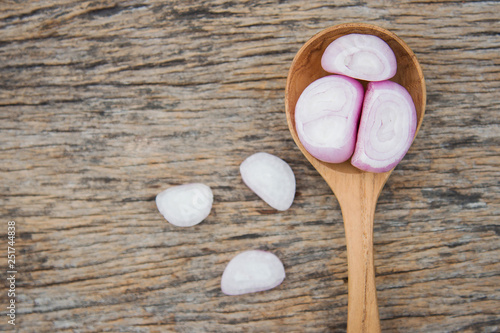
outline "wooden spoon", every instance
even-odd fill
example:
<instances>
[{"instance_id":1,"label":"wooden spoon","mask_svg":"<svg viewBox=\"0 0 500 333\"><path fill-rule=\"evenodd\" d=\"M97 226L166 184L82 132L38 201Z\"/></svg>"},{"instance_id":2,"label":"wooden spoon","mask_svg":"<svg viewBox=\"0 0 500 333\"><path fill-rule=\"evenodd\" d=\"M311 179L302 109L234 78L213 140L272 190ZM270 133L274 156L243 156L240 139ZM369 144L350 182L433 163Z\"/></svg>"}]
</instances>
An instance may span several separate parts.
<instances>
[{"instance_id":1,"label":"wooden spoon","mask_svg":"<svg viewBox=\"0 0 500 333\"><path fill-rule=\"evenodd\" d=\"M373 332L380 332L380 325L376 294L373 252L373 225L375 208L380 193L392 170L384 173L373 173L361 171L351 165L349 161L339 164L324 163L307 152L299 140L295 126L295 105L302 91L314 80L329 74L321 68L321 58L325 49L332 41L341 36L352 33L369 34L382 38L393 50L397 59L397 73L391 80L400 84L408 90L414 102L417 113L417 133L421 125L425 111L426 91L423 74L415 55L407 45L394 34L382 28L368 24L348 23L330 27L313 36L296 54L288 74L285 99L287 122L293 138L304 155L323 177L332 189L340 205L343 216L346 237L348 264L348 310L347 329L348 333Z\"/></svg>"}]
</instances>

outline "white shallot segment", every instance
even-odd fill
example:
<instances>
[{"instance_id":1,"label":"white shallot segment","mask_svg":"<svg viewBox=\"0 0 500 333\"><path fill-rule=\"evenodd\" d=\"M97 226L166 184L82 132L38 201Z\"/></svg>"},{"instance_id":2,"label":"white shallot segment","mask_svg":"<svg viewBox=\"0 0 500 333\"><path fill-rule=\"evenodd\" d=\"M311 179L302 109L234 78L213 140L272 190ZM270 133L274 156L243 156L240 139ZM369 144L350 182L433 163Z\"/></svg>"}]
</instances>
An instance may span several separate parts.
<instances>
[{"instance_id":1,"label":"white shallot segment","mask_svg":"<svg viewBox=\"0 0 500 333\"><path fill-rule=\"evenodd\" d=\"M156 196L156 203L159 211L165 218L168 222L176 226L183 227L193 226L203 221L210 213L213 202L213 194L211 190L207 185L200 183L193 183L170 187Z\"/></svg>"},{"instance_id":2,"label":"white shallot segment","mask_svg":"<svg viewBox=\"0 0 500 333\"><path fill-rule=\"evenodd\" d=\"M340 163L349 159L353 153L357 132L357 126L360 115L364 93L362 85L357 80L341 75L329 75L316 80L307 86L298 99L295 109L295 125L299 139L306 150L315 157L325 162L334 163Z\"/></svg>"},{"instance_id":3,"label":"white shallot segment","mask_svg":"<svg viewBox=\"0 0 500 333\"><path fill-rule=\"evenodd\" d=\"M386 42L377 36L365 34L348 34L335 39L325 50L322 57L321 62L323 69L331 73L341 74L358 79L369 81L378 81L387 80L393 77L396 73L397 67L397 63L395 55L393 51Z\"/></svg>"},{"instance_id":4,"label":"white shallot segment","mask_svg":"<svg viewBox=\"0 0 500 333\"><path fill-rule=\"evenodd\" d=\"M221 280L221 288L222 292L228 295L238 295L268 290L274 288L282 283L285 277L285 270L283 264L277 256L270 252L259 250L250 250L238 254L230 260L223 273Z\"/></svg>"},{"instance_id":5,"label":"white shallot segment","mask_svg":"<svg viewBox=\"0 0 500 333\"><path fill-rule=\"evenodd\" d=\"M264 201L276 210L285 211L292 205L295 196L296 184L295 177L292 169L286 162L274 155L263 152L259 152L250 156L243 161L240 166L240 171L242 179L247 186Z\"/></svg>"},{"instance_id":6,"label":"white shallot segment","mask_svg":"<svg viewBox=\"0 0 500 333\"><path fill-rule=\"evenodd\" d=\"M361 170L372 172L386 172L395 167L404 157L412 143L416 132L417 120L415 105L408 91L400 85L391 81L384 81L380 82L369 82L365 96L355 151L351 160L351 164Z\"/></svg>"}]
</instances>

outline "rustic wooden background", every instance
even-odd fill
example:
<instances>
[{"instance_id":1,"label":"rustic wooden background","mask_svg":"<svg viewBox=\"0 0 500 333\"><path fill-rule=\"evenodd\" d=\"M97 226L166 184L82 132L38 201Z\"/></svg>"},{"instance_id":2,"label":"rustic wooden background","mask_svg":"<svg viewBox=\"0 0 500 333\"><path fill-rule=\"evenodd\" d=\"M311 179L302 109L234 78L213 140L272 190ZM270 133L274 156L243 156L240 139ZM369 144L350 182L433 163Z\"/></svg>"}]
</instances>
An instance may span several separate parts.
<instances>
[{"instance_id":1,"label":"rustic wooden background","mask_svg":"<svg viewBox=\"0 0 500 333\"><path fill-rule=\"evenodd\" d=\"M499 1L366 1L145 0L99 1L53 0L22 1L2 0L0 5L0 226L0 249L6 253L1 260L0 330L24 332L345 332L347 311L347 272L344 233L340 209L328 186L307 162L291 139L284 114L284 89L288 69L296 52L314 33L338 23L367 22L389 29L406 41L420 60L426 79L428 96L425 120L414 145L388 181L379 200L375 220L375 262L382 331L387 332L500 332L500 56ZM289 162L297 177L297 193L293 206L286 212L273 211L242 183L238 168L243 159L259 150L274 154ZM219 285L224 266L238 252L254 248L271 250L282 259L288 276L282 285L268 292L232 297L222 295ZM181 229L168 224L156 210L155 195L169 186L197 181L210 185L216 197L211 215L201 225ZM16 221L17 315L15 328L6 323L7 222L11 220Z\"/></svg>"}]
</instances>

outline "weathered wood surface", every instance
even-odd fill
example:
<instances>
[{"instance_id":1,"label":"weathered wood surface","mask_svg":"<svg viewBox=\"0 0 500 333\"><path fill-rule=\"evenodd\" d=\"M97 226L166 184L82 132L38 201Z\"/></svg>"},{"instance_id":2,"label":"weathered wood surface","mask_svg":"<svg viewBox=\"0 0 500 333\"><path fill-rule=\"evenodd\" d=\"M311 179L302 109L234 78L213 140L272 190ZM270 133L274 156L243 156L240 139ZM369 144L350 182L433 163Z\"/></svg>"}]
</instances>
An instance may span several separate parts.
<instances>
[{"instance_id":1,"label":"weathered wood surface","mask_svg":"<svg viewBox=\"0 0 500 333\"><path fill-rule=\"evenodd\" d=\"M345 332L347 311L347 270L343 224L338 204L328 187L301 154L289 135L284 110L284 90L287 73L295 53L312 35L329 26L347 22L367 22L389 29L405 40L419 58L426 77L428 95L426 116L416 141L383 190L375 214L375 263L382 332L500 332L500 146L499 128L500 88L500 3L493 1L244 1L80 1L72 0L0 1L0 201L2 261L0 279L6 281L7 221L16 220L17 308L15 328L8 324L6 282L0 291L0 331L33 332ZM297 194L293 206L286 212L273 211L247 188L240 179L238 167L243 159L258 150L273 153L290 163L297 177ZM281 286L268 292L232 297L222 295L218 284L225 265L239 251L256 248L274 251L283 261L288 275ZM192 228L178 228L166 223L156 209L154 195L169 186L196 181L212 186L215 201L211 215L202 223Z\"/></svg>"}]
</instances>

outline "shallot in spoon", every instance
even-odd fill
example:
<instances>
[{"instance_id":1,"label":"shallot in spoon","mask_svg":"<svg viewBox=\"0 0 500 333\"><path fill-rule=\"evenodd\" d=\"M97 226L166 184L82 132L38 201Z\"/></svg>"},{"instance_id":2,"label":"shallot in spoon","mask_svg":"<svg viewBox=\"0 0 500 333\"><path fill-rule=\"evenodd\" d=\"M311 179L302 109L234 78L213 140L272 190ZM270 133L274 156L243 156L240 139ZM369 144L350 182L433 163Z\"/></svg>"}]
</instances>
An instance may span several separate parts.
<instances>
[{"instance_id":1,"label":"shallot in spoon","mask_svg":"<svg viewBox=\"0 0 500 333\"><path fill-rule=\"evenodd\" d=\"M300 95L309 84L319 78L329 75L321 66L321 58L328 45L337 38L352 33L373 35L379 37L387 43L394 52L397 62L397 72L391 79L407 89L415 105L417 117L416 135L423 119L426 101L426 90L423 74L415 55L407 45L394 34L382 28L367 24L349 23L330 27L313 36L299 51L294 58L287 78L285 102L288 125L294 140L304 155L328 183L340 204L343 216L346 236L348 263L348 318L347 329L349 333L380 332L380 325L376 294L373 252L373 224L376 203L380 193L392 170L381 173L364 172L351 165L349 161L337 164L323 162L312 156L300 142L295 125L295 106Z\"/></svg>"}]
</instances>

